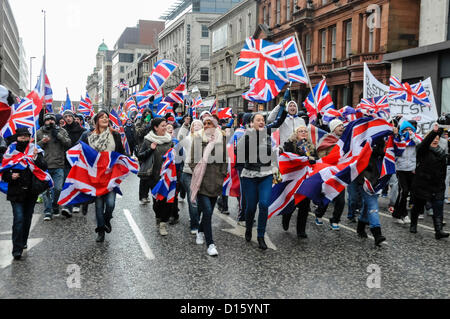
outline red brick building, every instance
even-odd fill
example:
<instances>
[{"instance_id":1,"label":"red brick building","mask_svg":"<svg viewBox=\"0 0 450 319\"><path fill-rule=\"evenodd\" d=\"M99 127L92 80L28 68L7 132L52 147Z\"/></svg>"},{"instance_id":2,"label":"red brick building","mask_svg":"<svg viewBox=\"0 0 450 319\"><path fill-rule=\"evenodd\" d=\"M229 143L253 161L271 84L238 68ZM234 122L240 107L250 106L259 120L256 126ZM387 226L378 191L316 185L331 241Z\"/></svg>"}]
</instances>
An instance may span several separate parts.
<instances>
[{"instance_id":1,"label":"red brick building","mask_svg":"<svg viewBox=\"0 0 450 319\"><path fill-rule=\"evenodd\" d=\"M340 108L346 105L354 106L359 103L363 88L363 63L367 62L374 75L385 84L389 83L390 71L390 64L382 62L384 54L418 46L420 11L420 0L258 0L258 22L259 26L256 31L254 37L266 39L272 42L278 42L289 36L297 34L301 45L312 84L316 84L325 76L336 107ZM294 97L302 104L310 90L303 85L294 84L293 89Z\"/></svg>"}]
</instances>

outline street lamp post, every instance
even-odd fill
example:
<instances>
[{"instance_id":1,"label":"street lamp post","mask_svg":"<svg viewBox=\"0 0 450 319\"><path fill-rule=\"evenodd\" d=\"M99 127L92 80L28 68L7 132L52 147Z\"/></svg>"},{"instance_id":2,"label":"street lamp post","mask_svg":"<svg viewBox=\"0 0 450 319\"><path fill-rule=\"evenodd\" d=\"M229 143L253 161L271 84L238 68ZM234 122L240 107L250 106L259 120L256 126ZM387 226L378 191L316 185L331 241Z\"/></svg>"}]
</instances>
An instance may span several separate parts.
<instances>
[{"instance_id":1,"label":"street lamp post","mask_svg":"<svg viewBox=\"0 0 450 319\"><path fill-rule=\"evenodd\" d=\"M32 60L36 58L37 57L30 57L30 93L32 89Z\"/></svg>"}]
</instances>

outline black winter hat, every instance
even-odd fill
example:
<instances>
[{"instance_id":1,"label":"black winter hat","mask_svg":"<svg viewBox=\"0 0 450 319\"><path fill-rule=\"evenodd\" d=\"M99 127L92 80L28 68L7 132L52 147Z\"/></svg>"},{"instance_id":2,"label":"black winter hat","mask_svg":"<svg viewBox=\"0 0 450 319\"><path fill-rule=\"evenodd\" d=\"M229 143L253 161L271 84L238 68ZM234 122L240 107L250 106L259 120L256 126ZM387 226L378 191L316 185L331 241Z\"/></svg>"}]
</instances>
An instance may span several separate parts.
<instances>
[{"instance_id":1,"label":"black winter hat","mask_svg":"<svg viewBox=\"0 0 450 319\"><path fill-rule=\"evenodd\" d=\"M29 130L28 128L23 127L16 129L16 134L15 134L17 137L22 136L30 136L32 135Z\"/></svg>"}]
</instances>

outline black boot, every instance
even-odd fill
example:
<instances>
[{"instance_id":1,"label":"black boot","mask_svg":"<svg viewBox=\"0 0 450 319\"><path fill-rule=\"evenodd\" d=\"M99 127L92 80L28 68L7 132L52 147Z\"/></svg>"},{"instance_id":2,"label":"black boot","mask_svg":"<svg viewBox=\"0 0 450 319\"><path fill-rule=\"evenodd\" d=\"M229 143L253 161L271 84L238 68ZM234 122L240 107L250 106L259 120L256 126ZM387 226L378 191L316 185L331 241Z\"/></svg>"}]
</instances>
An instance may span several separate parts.
<instances>
[{"instance_id":1,"label":"black boot","mask_svg":"<svg viewBox=\"0 0 450 319\"><path fill-rule=\"evenodd\" d=\"M416 234L417 232L417 225L415 225L412 223L411 222L410 229L410 233Z\"/></svg>"},{"instance_id":2,"label":"black boot","mask_svg":"<svg viewBox=\"0 0 450 319\"><path fill-rule=\"evenodd\" d=\"M258 237L257 240L258 240L259 248L263 250L267 250L268 248L265 242L264 237Z\"/></svg>"},{"instance_id":3,"label":"black boot","mask_svg":"<svg viewBox=\"0 0 450 319\"><path fill-rule=\"evenodd\" d=\"M284 230L287 231L289 230L290 218L291 220L292 214L285 214L283 215L282 216L282 225Z\"/></svg>"},{"instance_id":4,"label":"black boot","mask_svg":"<svg viewBox=\"0 0 450 319\"><path fill-rule=\"evenodd\" d=\"M306 233L306 226L308 214L308 211L304 212L301 212L299 209L297 220L297 237L300 238L304 239L308 238L307 234Z\"/></svg>"},{"instance_id":5,"label":"black boot","mask_svg":"<svg viewBox=\"0 0 450 319\"><path fill-rule=\"evenodd\" d=\"M252 239L252 228L249 229L249 228L246 229L245 238L247 242L250 242Z\"/></svg>"},{"instance_id":6,"label":"black boot","mask_svg":"<svg viewBox=\"0 0 450 319\"><path fill-rule=\"evenodd\" d=\"M449 237L449 233L445 233L442 229L443 227L441 218L437 217L433 217L434 226L435 230L435 238L438 240L443 238L447 238Z\"/></svg>"},{"instance_id":7,"label":"black boot","mask_svg":"<svg viewBox=\"0 0 450 319\"><path fill-rule=\"evenodd\" d=\"M367 223L363 222L359 220L358 219L357 229L357 233L360 238L368 238L368 236L366 232L366 229Z\"/></svg>"},{"instance_id":8,"label":"black boot","mask_svg":"<svg viewBox=\"0 0 450 319\"><path fill-rule=\"evenodd\" d=\"M83 204L82 207L82 213L85 217L87 215L88 211L88 204Z\"/></svg>"},{"instance_id":9,"label":"black boot","mask_svg":"<svg viewBox=\"0 0 450 319\"><path fill-rule=\"evenodd\" d=\"M372 228L371 231L375 239L375 245L377 246L381 246L379 245L387 239L382 235L380 226L375 228Z\"/></svg>"},{"instance_id":10,"label":"black boot","mask_svg":"<svg viewBox=\"0 0 450 319\"><path fill-rule=\"evenodd\" d=\"M104 227L105 232L109 234L110 233L112 232L111 220L109 219L107 220L105 220L105 229Z\"/></svg>"},{"instance_id":11,"label":"black boot","mask_svg":"<svg viewBox=\"0 0 450 319\"><path fill-rule=\"evenodd\" d=\"M105 238L105 229L103 228L98 228L94 231L96 231L97 234L98 232L98 236L96 240L97 243L101 243L104 242Z\"/></svg>"},{"instance_id":12,"label":"black boot","mask_svg":"<svg viewBox=\"0 0 450 319\"><path fill-rule=\"evenodd\" d=\"M417 233L417 229L418 219L419 216L415 209L414 208L411 212L411 218L410 229L410 233L416 234Z\"/></svg>"}]
</instances>

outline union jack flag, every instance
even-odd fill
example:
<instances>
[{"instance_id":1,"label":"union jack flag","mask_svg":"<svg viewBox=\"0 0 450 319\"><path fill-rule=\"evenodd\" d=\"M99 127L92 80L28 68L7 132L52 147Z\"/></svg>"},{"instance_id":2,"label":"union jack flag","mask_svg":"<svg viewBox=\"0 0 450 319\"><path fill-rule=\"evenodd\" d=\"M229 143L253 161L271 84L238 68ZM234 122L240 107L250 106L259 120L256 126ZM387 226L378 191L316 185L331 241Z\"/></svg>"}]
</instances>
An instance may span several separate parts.
<instances>
[{"instance_id":1,"label":"union jack flag","mask_svg":"<svg viewBox=\"0 0 450 319\"><path fill-rule=\"evenodd\" d=\"M34 150L37 149L39 154L44 152L39 146L35 146L34 143L29 143L27 147L23 153L18 151L16 148L17 146L17 142L13 142L8 148L4 155L3 160L1 164L0 171L0 181L2 175L4 171L11 169L20 170L22 171L28 168L39 180L48 182L50 188L54 187L53 186L53 181L50 175L47 173L34 164ZM0 190L7 194L8 187L5 182L1 182Z\"/></svg>"},{"instance_id":2,"label":"union jack flag","mask_svg":"<svg viewBox=\"0 0 450 319\"><path fill-rule=\"evenodd\" d=\"M295 37L291 36L281 42L283 50L282 58L284 61L284 69L288 77L288 81L293 82L308 83L308 80L306 76L306 70L301 61L300 55L297 47Z\"/></svg>"},{"instance_id":3,"label":"union jack flag","mask_svg":"<svg viewBox=\"0 0 450 319\"><path fill-rule=\"evenodd\" d=\"M52 102L53 104L53 92L47 74L45 74L45 88L44 99L46 107L46 112L49 113L53 113Z\"/></svg>"},{"instance_id":4,"label":"union jack flag","mask_svg":"<svg viewBox=\"0 0 450 319\"><path fill-rule=\"evenodd\" d=\"M212 115L217 114L218 110L217 105L217 102L219 101L215 100L209 111Z\"/></svg>"},{"instance_id":5,"label":"union jack flag","mask_svg":"<svg viewBox=\"0 0 450 319\"><path fill-rule=\"evenodd\" d=\"M67 110L74 111L72 103L69 96L68 89L66 89L66 101L63 108L62 112L67 111Z\"/></svg>"},{"instance_id":6,"label":"union jack flag","mask_svg":"<svg viewBox=\"0 0 450 319\"><path fill-rule=\"evenodd\" d=\"M187 73L183 77L179 86L165 98L165 101L172 104L175 103L183 104L184 98L184 93L186 90Z\"/></svg>"},{"instance_id":7,"label":"union jack flag","mask_svg":"<svg viewBox=\"0 0 450 319\"><path fill-rule=\"evenodd\" d=\"M381 111L386 111L384 112L390 113L390 109L389 105L388 96L381 96L379 97L375 97L367 99L362 99L361 102L358 107L365 115L375 114Z\"/></svg>"},{"instance_id":8,"label":"union jack flag","mask_svg":"<svg viewBox=\"0 0 450 319\"><path fill-rule=\"evenodd\" d=\"M125 132L120 118L116 111L112 109L109 117L113 125L113 129L119 132L121 137L121 140L127 154L131 154L129 144L127 140Z\"/></svg>"},{"instance_id":9,"label":"union jack flag","mask_svg":"<svg viewBox=\"0 0 450 319\"><path fill-rule=\"evenodd\" d=\"M318 113L324 115L327 110L331 109L335 109L332 98L331 97L325 79L321 80L313 90L314 94L310 93L308 97L304 103L304 106L307 110L310 119L312 123L316 122ZM314 95L318 105L316 110L314 101Z\"/></svg>"},{"instance_id":10,"label":"union jack flag","mask_svg":"<svg viewBox=\"0 0 450 319\"><path fill-rule=\"evenodd\" d=\"M118 84L117 88L122 91L127 91L129 89L129 85L126 83L124 82L126 81L122 81Z\"/></svg>"},{"instance_id":11,"label":"union jack flag","mask_svg":"<svg viewBox=\"0 0 450 319\"><path fill-rule=\"evenodd\" d=\"M224 181L223 190L223 196L239 197L241 196L240 187L241 187L240 182L239 176L237 170L235 166L236 164L236 155L235 151L237 147L237 143L240 137L242 137L245 133L245 129L239 128L235 131L233 136L227 145L228 159L229 157L228 170L227 175Z\"/></svg>"},{"instance_id":12,"label":"union jack flag","mask_svg":"<svg viewBox=\"0 0 450 319\"><path fill-rule=\"evenodd\" d=\"M157 110L157 115L160 116L164 116L169 113L173 113L173 107L168 103L162 102L164 103L160 103Z\"/></svg>"},{"instance_id":13,"label":"union jack flag","mask_svg":"<svg viewBox=\"0 0 450 319\"><path fill-rule=\"evenodd\" d=\"M320 144L325 136L328 134L327 132L313 125L309 125L308 128L308 136L310 141L312 142L316 149L317 149Z\"/></svg>"},{"instance_id":14,"label":"union jack flag","mask_svg":"<svg viewBox=\"0 0 450 319\"><path fill-rule=\"evenodd\" d=\"M168 79L176 69L179 65L169 60L161 60L156 63L148 81L148 88L154 92L158 91Z\"/></svg>"},{"instance_id":15,"label":"union jack flag","mask_svg":"<svg viewBox=\"0 0 450 319\"><path fill-rule=\"evenodd\" d=\"M15 104L11 109L11 114L9 120L2 130L2 135L5 139L15 134L17 129L23 127L27 128L33 131L33 137L37 129L33 129L38 125L37 120L34 114L35 105L34 105L33 101L25 97L19 104Z\"/></svg>"},{"instance_id":16,"label":"union jack flag","mask_svg":"<svg viewBox=\"0 0 450 319\"><path fill-rule=\"evenodd\" d=\"M175 161L175 151L172 147L163 157L164 161L161 170L160 176L161 178L157 185L153 188L152 193L153 197L158 201L162 201L166 199L168 203L174 203L176 193L177 175Z\"/></svg>"},{"instance_id":17,"label":"union jack flag","mask_svg":"<svg viewBox=\"0 0 450 319\"><path fill-rule=\"evenodd\" d=\"M218 115L219 119L229 119L233 117L232 112L232 108L222 108L224 109L219 109Z\"/></svg>"},{"instance_id":18,"label":"union jack flag","mask_svg":"<svg viewBox=\"0 0 450 319\"><path fill-rule=\"evenodd\" d=\"M259 103L265 103L270 101L277 97L285 85L286 83L282 81L278 81L259 79L252 79L250 82L250 90L242 95L244 99L254 102Z\"/></svg>"},{"instance_id":19,"label":"union jack flag","mask_svg":"<svg viewBox=\"0 0 450 319\"><path fill-rule=\"evenodd\" d=\"M204 106L203 101L201 96L197 97L199 98L193 100L193 104L192 107L195 108L202 107Z\"/></svg>"},{"instance_id":20,"label":"union jack flag","mask_svg":"<svg viewBox=\"0 0 450 319\"><path fill-rule=\"evenodd\" d=\"M427 106L431 107L431 102L426 91L425 90L421 82L411 86L408 82L402 84L400 80L397 77L393 76L390 79L390 91L389 98L394 99L398 99L405 100L408 102Z\"/></svg>"},{"instance_id":21,"label":"union jack flag","mask_svg":"<svg viewBox=\"0 0 450 319\"><path fill-rule=\"evenodd\" d=\"M44 106L45 102L46 90L46 79L45 62L45 58L41 70L41 72L34 90L27 95L27 98L33 101L34 105L35 105L34 112L35 117L39 117L39 115Z\"/></svg>"},{"instance_id":22,"label":"union jack flag","mask_svg":"<svg viewBox=\"0 0 450 319\"><path fill-rule=\"evenodd\" d=\"M92 111L89 105L86 100L81 97L81 100L79 105L78 108L77 112L78 112L86 116L91 116L91 113Z\"/></svg>"},{"instance_id":23,"label":"union jack flag","mask_svg":"<svg viewBox=\"0 0 450 319\"><path fill-rule=\"evenodd\" d=\"M98 152L83 142L81 142L67 152L67 158L72 168L66 180L60 196L58 204L64 206L77 205L107 194L112 191L121 194L119 186L130 173L137 174L139 165L127 156L114 152Z\"/></svg>"}]
</instances>

